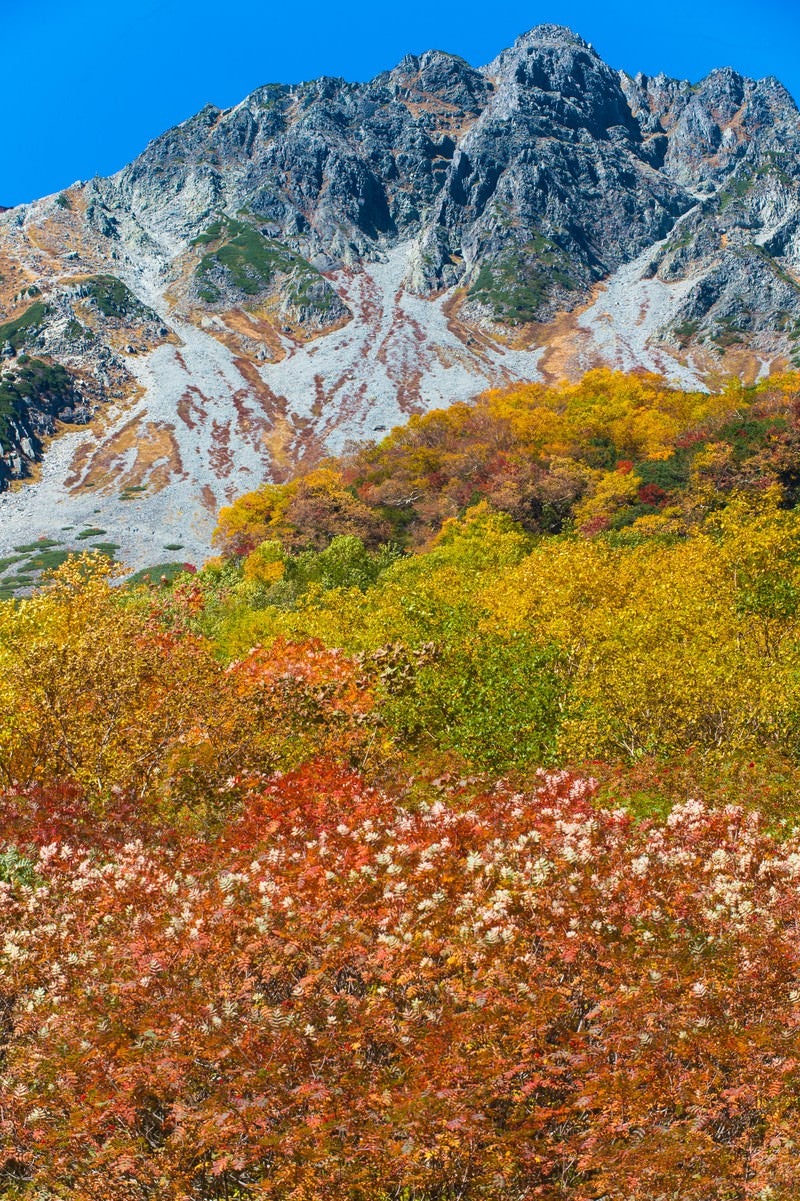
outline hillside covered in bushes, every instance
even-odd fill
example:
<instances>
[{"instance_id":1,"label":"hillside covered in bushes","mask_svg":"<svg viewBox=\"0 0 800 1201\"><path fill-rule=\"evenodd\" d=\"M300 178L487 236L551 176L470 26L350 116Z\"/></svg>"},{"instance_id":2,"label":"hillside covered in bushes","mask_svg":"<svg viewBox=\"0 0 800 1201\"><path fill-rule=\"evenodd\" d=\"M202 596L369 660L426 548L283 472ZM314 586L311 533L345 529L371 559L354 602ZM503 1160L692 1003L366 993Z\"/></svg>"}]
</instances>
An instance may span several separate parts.
<instances>
[{"instance_id":1,"label":"hillside covered in bushes","mask_svg":"<svg viewBox=\"0 0 800 1201\"><path fill-rule=\"evenodd\" d=\"M220 514L217 559L168 583L118 583L102 555L68 560L33 597L0 603L0 943L5 968L0 985L0 1196L31 1199L334 1199L338 1201L556 1201L735 1201L796 1198L800 1075L799 842L800 726L800 376L710 394L677 392L653 377L593 372L578 385L517 387L411 421L385 438L242 497Z\"/></svg>"}]
</instances>

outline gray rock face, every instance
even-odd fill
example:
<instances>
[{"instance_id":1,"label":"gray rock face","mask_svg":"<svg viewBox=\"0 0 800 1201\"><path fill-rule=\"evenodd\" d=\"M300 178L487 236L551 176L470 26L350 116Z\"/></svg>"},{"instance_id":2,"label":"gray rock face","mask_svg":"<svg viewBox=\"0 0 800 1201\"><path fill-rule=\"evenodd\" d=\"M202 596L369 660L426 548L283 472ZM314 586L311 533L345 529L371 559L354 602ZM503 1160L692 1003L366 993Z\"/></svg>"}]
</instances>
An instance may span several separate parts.
<instances>
[{"instance_id":1,"label":"gray rock face","mask_svg":"<svg viewBox=\"0 0 800 1201\"><path fill-rule=\"evenodd\" d=\"M777 80L748 81L730 69L715 70L697 86L664 77L627 76L610 68L586 42L563 27L542 24L481 70L440 51L410 57L365 85L325 78L295 86L269 84L229 111L209 107L157 140L115 179L96 184L97 196L89 219L110 238L120 209L135 223L138 237L178 250L205 232L223 211L252 223L264 237L321 271L378 257L396 241L416 239L406 283L423 296L457 285L467 288L466 315L512 325L545 319L582 301L592 285L666 236L678 218L708 195L691 222L697 240L667 250L658 269L665 281L702 266L721 281L731 275L734 289L755 281L740 252L752 242L793 271L800 256L797 180L800 149L797 106ZM304 320L321 329L348 316L319 283ZM710 291L702 287L686 309L699 312ZM221 287L226 303L235 301L235 289Z\"/></svg>"},{"instance_id":2,"label":"gray rock face","mask_svg":"<svg viewBox=\"0 0 800 1201\"><path fill-rule=\"evenodd\" d=\"M491 89L482 75L457 58L435 52L405 59L396 69L363 86L328 77L294 87L274 84L260 89L227 113L210 107L150 145L143 155L106 187L116 205L121 205L148 226L157 224L180 240L196 235L221 211L246 212L273 235L309 257L322 253L329 261L353 261L376 252L377 245L420 228L423 210L432 203L442 184L456 144L452 134L479 114Z\"/></svg>"},{"instance_id":3,"label":"gray rock face","mask_svg":"<svg viewBox=\"0 0 800 1201\"><path fill-rule=\"evenodd\" d=\"M394 68L361 85L334 78L261 87L229 111L210 106L156 140L119 175L79 185L58 197L6 213L0 221L2 275L40 283L39 316L27 326L20 294L0 293L0 346L14 322L24 322L16 344L80 370L96 384L92 400L125 392L126 359L170 336L170 320L209 329L236 352L257 363L287 353L280 336L304 343L368 318L369 296L356 305L341 280L391 257L402 243L407 263L401 289L427 299L457 287L460 319L491 332L545 321L587 302L596 283L644 262L638 279L669 289L675 303L647 308L648 338L678 354L750 347L774 361L800 362L800 118L790 94L775 79L749 80L729 69L716 70L699 83L616 72L582 39L561 26L540 25L481 70L441 50L405 58ZM401 371L420 386L406 348ZM109 312L81 288L111 296ZM131 293L114 309L122 279Z\"/></svg>"},{"instance_id":4,"label":"gray rock face","mask_svg":"<svg viewBox=\"0 0 800 1201\"><path fill-rule=\"evenodd\" d=\"M797 109L787 90L773 77L755 81L744 78L728 67L714 71L697 85L670 79L662 75L651 78L640 74L633 79L623 73L620 78L632 112L644 135L656 140L659 146L659 167L671 178L695 192L702 183L719 183L726 179L737 162L754 151L780 150L786 133L797 148Z\"/></svg>"},{"instance_id":5,"label":"gray rock face","mask_svg":"<svg viewBox=\"0 0 800 1201\"><path fill-rule=\"evenodd\" d=\"M663 236L693 202L683 189L656 170L617 76L582 40L555 26L535 28L485 69L496 89L483 111L457 148L440 200L424 235L429 253L423 278L431 287L467 282L473 301L489 315L515 322L549 317L557 308L571 308L592 284Z\"/></svg>"},{"instance_id":6,"label":"gray rock face","mask_svg":"<svg viewBox=\"0 0 800 1201\"><path fill-rule=\"evenodd\" d=\"M437 52L404 59L398 67L363 86L326 78L296 87L264 87L228 113L210 107L153 143L133 165L103 187L105 212L122 206L147 229L185 241L202 233L220 211L249 213L269 235L309 259L350 263L378 254L384 244L419 234L421 247L413 283L423 292L475 279L483 263L502 266L508 252L539 268L536 246L546 238L545 256L572 261L571 284L560 291L577 293L665 233L691 202L677 183L653 169L654 150L633 115L618 76L581 39L558 27L543 25L521 39L481 73L456 57ZM545 260L545 283L552 272Z\"/></svg>"},{"instance_id":7,"label":"gray rock face","mask_svg":"<svg viewBox=\"0 0 800 1201\"><path fill-rule=\"evenodd\" d=\"M666 337L701 338L720 347L750 344L761 335L761 345L787 343L790 358L795 362L800 313L800 123L795 103L777 79L751 81L728 69L714 71L696 88L660 77L651 81L642 76L624 81L633 112L647 123L653 137L666 137L662 171L702 197L701 203L654 259L653 268L664 281L687 280L692 284Z\"/></svg>"},{"instance_id":8,"label":"gray rock face","mask_svg":"<svg viewBox=\"0 0 800 1201\"><path fill-rule=\"evenodd\" d=\"M5 357L0 375L0 492L8 487L11 482L29 476L32 464L41 459L43 443L42 439L54 433L58 422L68 425L84 425L91 419L92 409L68 372L60 366L53 366L21 354L18 359Z\"/></svg>"}]
</instances>

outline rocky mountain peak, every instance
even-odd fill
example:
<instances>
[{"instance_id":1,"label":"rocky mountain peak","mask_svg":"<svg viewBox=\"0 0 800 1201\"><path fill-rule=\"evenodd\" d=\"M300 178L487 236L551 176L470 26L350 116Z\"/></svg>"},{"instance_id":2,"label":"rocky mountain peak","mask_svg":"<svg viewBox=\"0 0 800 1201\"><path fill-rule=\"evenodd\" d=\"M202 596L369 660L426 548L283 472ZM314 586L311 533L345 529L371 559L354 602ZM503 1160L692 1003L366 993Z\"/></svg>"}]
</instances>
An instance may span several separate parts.
<instances>
[{"instance_id":1,"label":"rocky mountain peak","mask_svg":"<svg viewBox=\"0 0 800 1201\"><path fill-rule=\"evenodd\" d=\"M474 115L481 111L493 89L482 73L469 65L464 59L441 51L428 51L419 56L409 55L404 57L395 69L373 81L373 86L384 82L394 96L406 103L415 103L419 106L441 104L448 104L466 114Z\"/></svg>"},{"instance_id":2,"label":"rocky mountain peak","mask_svg":"<svg viewBox=\"0 0 800 1201\"><path fill-rule=\"evenodd\" d=\"M0 383L24 354L38 359L39 408L23 398L0 453L0 481L25 475L29 457L63 413L81 422L110 401L120 401L119 415L57 444L66 465L58 494L46 493L53 513L83 505L81 520L119 530L129 556L143 536L143 518L123 536L117 494L150 516L152 534L176 513L189 515L176 541L204 547L217 506L271 474L274 479L353 436L366 438L408 414L517 379L575 375L599 363L656 370L691 386L730 370L748 377L800 360L800 117L790 94L775 79L751 80L726 67L698 82L615 71L589 44L565 27L540 24L482 69L440 49L406 56L393 68L362 84L334 77L261 86L231 109L211 105L155 140L124 170L0 216ZM76 395L52 414L46 402L47 364L62 365L75 379ZM0 502L4 521L30 522L31 512L15 497Z\"/></svg>"},{"instance_id":3,"label":"rocky mountain peak","mask_svg":"<svg viewBox=\"0 0 800 1201\"><path fill-rule=\"evenodd\" d=\"M621 72L620 80L633 113L645 135L662 138L664 157L660 164L666 174L690 189L697 190L707 184L718 185L740 160L769 152L782 153L781 141L797 142L799 132L797 107L787 90L772 79L750 80L729 67L713 70L697 84L669 79L663 75L630 77Z\"/></svg>"},{"instance_id":4,"label":"rocky mountain peak","mask_svg":"<svg viewBox=\"0 0 800 1201\"><path fill-rule=\"evenodd\" d=\"M552 23L541 23L522 34L515 40L511 47L503 51L493 62L497 63L505 57L510 57L520 53L525 53L532 48L546 45L571 46L587 50L591 49L590 44L568 27ZM492 70L490 65L486 70Z\"/></svg>"},{"instance_id":5,"label":"rocky mountain peak","mask_svg":"<svg viewBox=\"0 0 800 1201\"><path fill-rule=\"evenodd\" d=\"M550 121L555 121L555 128L585 129L594 137L604 137L607 130L616 127L637 134L618 74L607 65L590 45L564 26L540 25L518 39L510 49L500 54L484 71L495 83L498 95L495 105L497 116L509 117L514 109L522 109L535 114L542 129Z\"/></svg>"},{"instance_id":6,"label":"rocky mountain peak","mask_svg":"<svg viewBox=\"0 0 800 1201\"><path fill-rule=\"evenodd\" d=\"M763 95L769 97L776 105L799 113L798 104L793 96L777 77L769 75L757 80L757 87Z\"/></svg>"}]
</instances>

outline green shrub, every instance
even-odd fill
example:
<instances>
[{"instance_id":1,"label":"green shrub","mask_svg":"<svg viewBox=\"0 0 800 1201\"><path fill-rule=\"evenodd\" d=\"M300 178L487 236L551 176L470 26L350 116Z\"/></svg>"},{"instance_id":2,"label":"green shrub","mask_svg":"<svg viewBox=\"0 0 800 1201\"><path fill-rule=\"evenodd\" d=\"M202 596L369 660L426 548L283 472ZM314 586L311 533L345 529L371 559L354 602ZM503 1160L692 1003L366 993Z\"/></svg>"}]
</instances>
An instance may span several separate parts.
<instances>
[{"instance_id":1,"label":"green shrub","mask_svg":"<svg viewBox=\"0 0 800 1201\"><path fill-rule=\"evenodd\" d=\"M50 311L48 307L40 301L36 301L20 317L0 325L0 347L8 341L16 350L32 341L35 335L41 328Z\"/></svg>"}]
</instances>

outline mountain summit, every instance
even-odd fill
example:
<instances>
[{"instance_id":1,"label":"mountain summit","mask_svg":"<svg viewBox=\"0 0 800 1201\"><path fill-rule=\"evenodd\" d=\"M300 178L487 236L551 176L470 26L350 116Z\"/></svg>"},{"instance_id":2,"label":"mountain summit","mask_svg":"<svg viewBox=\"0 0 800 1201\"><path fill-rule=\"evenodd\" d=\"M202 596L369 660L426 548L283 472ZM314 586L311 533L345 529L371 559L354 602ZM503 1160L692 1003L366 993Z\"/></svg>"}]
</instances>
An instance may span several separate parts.
<instances>
[{"instance_id":1,"label":"mountain summit","mask_svg":"<svg viewBox=\"0 0 800 1201\"><path fill-rule=\"evenodd\" d=\"M82 522L108 529L131 562L152 562L168 539L195 555L206 553L218 505L264 478L277 478L353 438L370 437L409 414L521 378L573 377L598 364L655 370L683 384L701 385L731 371L748 378L797 361L800 338L800 115L788 92L773 78L754 81L722 68L698 83L616 72L582 39L561 26L540 24L482 69L438 50L410 57L366 84L324 78L296 85L267 84L227 111L210 106L157 139L121 173L0 214L0 488L26 476L57 429L38 483L0 498L0 544Z\"/></svg>"}]
</instances>

